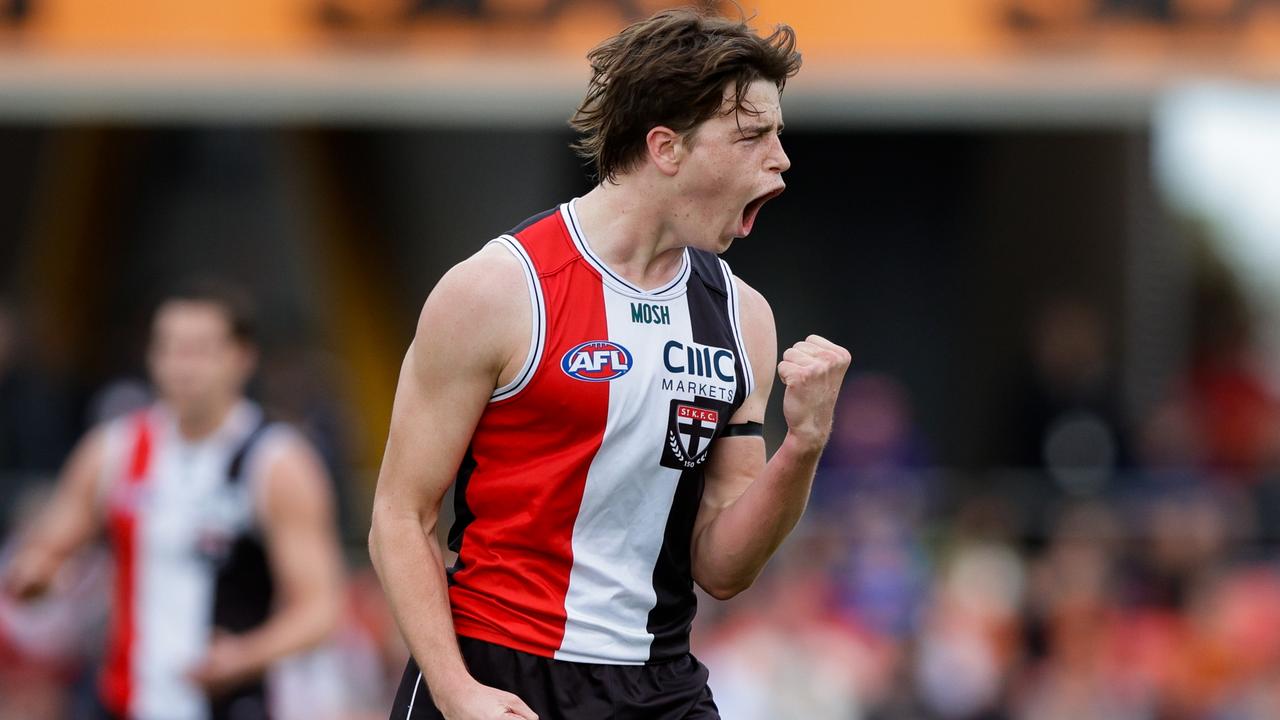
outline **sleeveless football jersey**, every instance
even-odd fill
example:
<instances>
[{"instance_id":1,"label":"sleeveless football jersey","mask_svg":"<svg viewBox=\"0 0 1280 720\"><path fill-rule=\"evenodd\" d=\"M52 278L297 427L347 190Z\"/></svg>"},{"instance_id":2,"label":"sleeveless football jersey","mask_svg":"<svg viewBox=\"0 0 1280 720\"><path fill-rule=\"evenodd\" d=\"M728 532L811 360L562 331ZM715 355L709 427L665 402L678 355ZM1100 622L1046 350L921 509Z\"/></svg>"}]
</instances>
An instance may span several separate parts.
<instances>
[{"instance_id":1,"label":"sleeveless football jersey","mask_svg":"<svg viewBox=\"0 0 1280 720\"><path fill-rule=\"evenodd\" d=\"M532 218L496 241L521 261L534 310L528 358L515 379L495 391L478 424L455 486L456 519L448 542L459 558L450 570L450 597L457 633L533 654L576 662L635 665L685 655L695 606L689 543L703 488L703 470L716 438L753 388L752 373L741 337L737 292L727 265L714 254L687 248L677 276L663 287L644 292L609 269L584 240L572 202Z\"/></svg>"},{"instance_id":2,"label":"sleeveless football jersey","mask_svg":"<svg viewBox=\"0 0 1280 720\"><path fill-rule=\"evenodd\" d=\"M211 704L200 689L186 679L186 673L204 658L214 628L239 633L265 622L271 608L273 585L257 525L257 477L289 430L286 426L265 424L258 406L241 401L215 433L195 443L181 437L174 418L161 404L113 422L107 427L107 472L103 484L107 531L115 563L114 600L100 689L105 707L118 718L202 720L229 716L258 717L267 710L261 683L255 683Z\"/></svg>"}]
</instances>

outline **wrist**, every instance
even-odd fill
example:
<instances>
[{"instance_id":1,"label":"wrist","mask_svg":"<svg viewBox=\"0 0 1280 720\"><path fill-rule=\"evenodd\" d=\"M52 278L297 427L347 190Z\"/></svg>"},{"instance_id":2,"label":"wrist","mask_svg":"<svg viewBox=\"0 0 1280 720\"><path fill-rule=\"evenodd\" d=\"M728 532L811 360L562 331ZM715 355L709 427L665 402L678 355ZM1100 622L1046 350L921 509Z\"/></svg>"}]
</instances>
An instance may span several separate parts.
<instances>
[{"instance_id":1,"label":"wrist","mask_svg":"<svg viewBox=\"0 0 1280 720\"><path fill-rule=\"evenodd\" d=\"M272 656L263 645L261 636L255 633L241 634L233 634L229 633L220 636L215 642L219 643L223 649L234 661L233 673L237 680L246 680L263 674L272 661Z\"/></svg>"},{"instance_id":2,"label":"wrist","mask_svg":"<svg viewBox=\"0 0 1280 720\"><path fill-rule=\"evenodd\" d=\"M424 671L424 680L433 699L439 706L449 705L453 699L463 694L477 682L462 664L458 663L456 667L434 669L430 672Z\"/></svg>"},{"instance_id":3,"label":"wrist","mask_svg":"<svg viewBox=\"0 0 1280 720\"><path fill-rule=\"evenodd\" d=\"M782 446L789 451L810 459L816 460L821 454L827 442L828 433L805 432L801 430L789 429Z\"/></svg>"}]
</instances>

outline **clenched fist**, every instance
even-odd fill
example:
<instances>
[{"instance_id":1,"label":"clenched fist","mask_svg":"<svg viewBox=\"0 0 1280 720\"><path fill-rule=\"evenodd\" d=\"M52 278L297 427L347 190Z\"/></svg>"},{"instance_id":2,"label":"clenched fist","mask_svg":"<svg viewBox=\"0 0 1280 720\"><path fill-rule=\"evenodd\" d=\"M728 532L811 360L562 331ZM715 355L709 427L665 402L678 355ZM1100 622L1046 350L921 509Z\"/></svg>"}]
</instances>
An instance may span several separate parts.
<instances>
[{"instance_id":1,"label":"clenched fist","mask_svg":"<svg viewBox=\"0 0 1280 720\"><path fill-rule=\"evenodd\" d=\"M831 430L834 408L845 373L851 362L851 355L847 350L818 335L809 335L806 339L785 350L777 369L779 377L785 387L783 411L790 433L798 439L820 449L826 442Z\"/></svg>"}]
</instances>

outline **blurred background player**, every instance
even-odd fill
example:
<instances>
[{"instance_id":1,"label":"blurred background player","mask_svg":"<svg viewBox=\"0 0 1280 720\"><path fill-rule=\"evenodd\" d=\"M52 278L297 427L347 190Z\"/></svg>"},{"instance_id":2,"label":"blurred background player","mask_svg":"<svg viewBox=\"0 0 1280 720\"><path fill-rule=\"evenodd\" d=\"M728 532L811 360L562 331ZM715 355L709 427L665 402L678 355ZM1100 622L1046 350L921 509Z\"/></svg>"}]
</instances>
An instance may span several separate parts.
<instances>
[{"instance_id":1,"label":"blurred background player","mask_svg":"<svg viewBox=\"0 0 1280 720\"><path fill-rule=\"evenodd\" d=\"M115 570L112 616L98 694L106 717L143 719L266 718L264 672L276 661L321 642L334 627L341 607L341 566L330 486L323 464L303 436L286 425L268 423L259 407L244 396L257 361L252 310L244 297L216 283L196 283L164 300L154 314L147 361L159 400L146 409L96 427L75 448L61 473L54 496L3 571L3 588L17 599L34 599L48 591L64 562L106 530Z\"/></svg>"}]
</instances>

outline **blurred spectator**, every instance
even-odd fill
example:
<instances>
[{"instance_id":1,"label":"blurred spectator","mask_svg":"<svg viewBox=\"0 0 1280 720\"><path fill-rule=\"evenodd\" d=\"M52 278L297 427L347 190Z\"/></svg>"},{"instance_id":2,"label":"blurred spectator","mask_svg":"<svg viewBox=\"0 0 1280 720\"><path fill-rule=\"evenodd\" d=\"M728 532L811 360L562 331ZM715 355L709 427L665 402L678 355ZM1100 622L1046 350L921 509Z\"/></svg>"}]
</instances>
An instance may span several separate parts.
<instances>
[{"instance_id":1,"label":"blurred spectator","mask_svg":"<svg viewBox=\"0 0 1280 720\"><path fill-rule=\"evenodd\" d=\"M929 490L925 444L914 424L907 390L892 377L871 372L847 378L838 406L832 436L815 481L810 511L843 529L845 547L836 554L836 598L853 620L881 633L901 638L914 630L927 582L923 548L916 530L924 518Z\"/></svg>"},{"instance_id":2,"label":"blurred spectator","mask_svg":"<svg viewBox=\"0 0 1280 720\"><path fill-rule=\"evenodd\" d=\"M922 517L901 514L902 504L896 505L879 496L867 494L853 504L844 533L845 547L837 554L833 569L835 576L835 591L842 610L853 620L880 634L904 640L918 629L919 614L927 595L929 567L918 524Z\"/></svg>"},{"instance_id":3,"label":"blurred spectator","mask_svg":"<svg viewBox=\"0 0 1280 720\"><path fill-rule=\"evenodd\" d=\"M833 612L832 589L825 567L838 548L817 537L793 541L790 550L778 558L762 580L749 609L736 609L734 618L714 629L696 651L711 671L710 682L722 717L738 720L774 720L780 718L835 718L855 720L869 716L869 711L888 694L893 664L892 647Z\"/></svg>"},{"instance_id":4,"label":"blurred spectator","mask_svg":"<svg viewBox=\"0 0 1280 720\"><path fill-rule=\"evenodd\" d=\"M920 649L915 660L914 675L922 703L936 717L959 720L1002 717L1000 711L1006 680L1016 659L1020 641L1019 612L1022 606L1026 583L1025 568L1009 540L1008 532L998 527L1002 506L978 497L957 514L960 522L946 544L948 555L940 560L919 638Z\"/></svg>"},{"instance_id":5,"label":"blurred spectator","mask_svg":"<svg viewBox=\"0 0 1280 720\"><path fill-rule=\"evenodd\" d=\"M928 466L929 459L925 441L916 427L907 391L897 380L885 374L866 373L852 375L846 380L837 409L832 435L823 457L821 472L815 481L814 498L836 506L851 494L867 490L909 495L920 492L921 470Z\"/></svg>"},{"instance_id":6,"label":"blurred spectator","mask_svg":"<svg viewBox=\"0 0 1280 720\"><path fill-rule=\"evenodd\" d=\"M1067 508L1056 525L1045 553L1032 567L1029 602L1030 629L1026 676L1014 699L1016 717L1055 720L1086 717L1113 720L1148 717L1145 695L1128 693L1127 674L1112 661L1113 640L1119 627L1118 617L1116 552L1122 540L1116 520L1106 507L1096 503Z\"/></svg>"},{"instance_id":7,"label":"blurred spectator","mask_svg":"<svg viewBox=\"0 0 1280 720\"><path fill-rule=\"evenodd\" d=\"M1119 410L1106 327L1098 310L1088 302L1064 297L1048 303L1039 313L1031 337L1031 370L1020 391L1014 426L1015 465L1030 468L1043 468L1052 484L1044 490L1075 495L1096 493L1104 489L1118 470L1126 465L1128 444Z\"/></svg>"},{"instance_id":8,"label":"blurred spectator","mask_svg":"<svg viewBox=\"0 0 1280 720\"><path fill-rule=\"evenodd\" d=\"M1143 606L1183 610L1202 574L1214 572L1226 561L1228 548L1246 539L1241 533L1247 523L1241 518L1228 516L1224 501L1203 491L1191 490L1176 494L1161 493L1146 500L1140 507L1140 513L1134 524L1140 533L1133 544L1137 562L1128 570L1129 602Z\"/></svg>"},{"instance_id":9,"label":"blurred spectator","mask_svg":"<svg viewBox=\"0 0 1280 720\"><path fill-rule=\"evenodd\" d=\"M1163 488L1175 488L1192 484L1202 476L1206 468L1206 451L1201 422L1185 393L1179 393L1160 400L1141 423L1138 434L1136 453L1142 476Z\"/></svg>"},{"instance_id":10,"label":"blurred spectator","mask_svg":"<svg viewBox=\"0 0 1280 720\"><path fill-rule=\"evenodd\" d=\"M1279 455L1275 428L1280 419L1280 404L1266 383L1254 342L1253 319L1234 278L1220 268L1209 267L1197 281L1196 311L1192 324L1193 341L1192 366L1186 380L1186 392L1200 423L1208 465L1222 477L1249 484L1255 483L1268 460Z\"/></svg>"}]
</instances>

